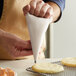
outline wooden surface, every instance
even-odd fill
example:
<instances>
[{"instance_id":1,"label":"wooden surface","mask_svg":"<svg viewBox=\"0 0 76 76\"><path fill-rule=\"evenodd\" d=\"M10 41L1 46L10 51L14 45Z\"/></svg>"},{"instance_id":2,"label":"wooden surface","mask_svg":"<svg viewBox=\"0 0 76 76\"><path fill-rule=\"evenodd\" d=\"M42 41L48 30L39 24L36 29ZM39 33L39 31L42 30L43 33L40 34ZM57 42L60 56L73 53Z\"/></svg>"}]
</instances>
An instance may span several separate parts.
<instances>
[{"instance_id":1,"label":"wooden surface","mask_svg":"<svg viewBox=\"0 0 76 76\"><path fill-rule=\"evenodd\" d=\"M12 69L16 72L17 72L17 75L20 76L39 76L39 75L29 72L26 71L26 68L30 67L34 64L34 60L32 59L30 60L15 60L11 61L7 60L0 60L0 67L6 68L7 67L11 68ZM52 62L62 60L60 58L58 59L44 59L36 61L39 63L40 62Z\"/></svg>"}]
</instances>

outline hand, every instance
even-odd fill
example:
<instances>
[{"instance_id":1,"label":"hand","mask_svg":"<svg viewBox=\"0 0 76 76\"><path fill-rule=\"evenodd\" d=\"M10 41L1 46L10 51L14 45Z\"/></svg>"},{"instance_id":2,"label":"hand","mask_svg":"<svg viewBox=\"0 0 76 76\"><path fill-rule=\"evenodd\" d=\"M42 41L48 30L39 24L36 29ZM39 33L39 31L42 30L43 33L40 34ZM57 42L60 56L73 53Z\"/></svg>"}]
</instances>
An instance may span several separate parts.
<instances>
[{"instance_id":1,"label":"hand","mask_svg":"<svg viewBox=\"0 0 76 76\"><path fill-rule=\"evenodd\" d=\"M34 54L32 52L32 49L30 41L26 41L22 40L16 36L12 34L5 32L4 32L1 34L2 31L0 29L0 47L4 49L3 50L8 52L10 56L14 57L12 58L26 56ZM1 50L0 49L0 51L1 51Z\"/></svg>"},{"instance_id":2,"label":"hand","mask_svg":"<svg viewBox=\"0 0 76 76\"><path fill-rule=\"evenodd\" d=\"M29 5L26 5L23 9L24 15L26 15L29 11L29 13L38 17L49 18L52 16L53 16L53 8L47 3L42 2L44 1L32 0Z\"/></svg>"}]
</instances>

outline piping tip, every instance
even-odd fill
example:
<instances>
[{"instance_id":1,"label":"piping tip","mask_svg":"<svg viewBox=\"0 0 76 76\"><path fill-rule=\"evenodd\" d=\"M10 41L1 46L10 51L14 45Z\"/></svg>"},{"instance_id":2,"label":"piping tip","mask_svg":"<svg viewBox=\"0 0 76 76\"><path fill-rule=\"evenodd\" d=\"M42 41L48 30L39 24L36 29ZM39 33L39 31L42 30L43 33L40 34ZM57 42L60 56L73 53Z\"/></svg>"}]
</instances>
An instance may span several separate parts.
<instances>
[{"instance_id":1,"label":"piping tip","mask_svg":"<svg viewBox=\"0 0 76 76\"><path fill-rule=\"evenodd\" d=\"M36 63L36 60L33 62Z\"/></svg>"}]
</instances>

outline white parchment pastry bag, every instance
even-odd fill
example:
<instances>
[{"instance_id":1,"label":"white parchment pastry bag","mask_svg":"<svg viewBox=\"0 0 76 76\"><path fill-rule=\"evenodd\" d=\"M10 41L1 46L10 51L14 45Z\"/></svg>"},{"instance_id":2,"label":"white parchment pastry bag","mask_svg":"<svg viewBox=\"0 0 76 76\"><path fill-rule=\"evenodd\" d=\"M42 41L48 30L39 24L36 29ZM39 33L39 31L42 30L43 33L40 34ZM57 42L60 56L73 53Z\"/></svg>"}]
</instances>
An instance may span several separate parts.
<instances>
[{"instance_id":1,"label":"white parchment pastry bag","mask_svg":"<svg viewBox=\"0 0 76 76\"><path fill-rule=\"evenodd\" d=\"M44 35L49 25L52 21L52 18L49 19L37 17L32 15L28 13L26 16L26 19L27 23L30 36L32 47L34 57L35 63L38 57L39 52L41 47Z\"/></svg>"}]
</instances>

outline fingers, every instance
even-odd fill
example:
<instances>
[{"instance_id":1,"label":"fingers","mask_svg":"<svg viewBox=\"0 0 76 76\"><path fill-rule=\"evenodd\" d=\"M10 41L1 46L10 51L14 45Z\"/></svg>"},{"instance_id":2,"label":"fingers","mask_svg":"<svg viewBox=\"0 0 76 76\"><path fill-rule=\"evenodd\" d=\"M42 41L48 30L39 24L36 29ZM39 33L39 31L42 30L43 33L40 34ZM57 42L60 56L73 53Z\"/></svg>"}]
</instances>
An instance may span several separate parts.
<instances>
[{"instance_id":1,"label":"fingers","mask_svg":"<svg viewBox=\"0 0 76 76\"><path fill-rule=\"evenodd\" d=\"M35 16L39 16L40 12L41 9L44 4L44 2L43 1L39 1L36 6L36 8L34 12L34 13Z\"/></svg>"},{"instance_id":2,"label":"fingers","mask_svg":"<svg viewBox=\"0 0 76 76\"><path fill-rule=\"evenodd\" d=\"M19 57L26 56L33 55L33 54L32 50L19 50L15 48L13 49L12 49L10 54L11 54L12 57Z\"/></svg>"},{"instance_id":3,"label":"fingers","mask_svg":"<svg viewBox=\"0 0 76 76\"><path fill-rule=\"evenodd\" d=\"M30 5L26 5L23 9L23 12L25 16L30 10Z\"/></svg>"},{"instance_id":4,"label":"fingers","mask_svg":"<svg viewBox=\"0 0 76 76\"><path fill-rule=\"evenodd\" d=\"M34 0L30 2L30 12L29 13L33 15L34 13L34 11L36 7L37 2L38 1Z\"/></svg>"},{"instance_id":5,"label":"fingers","mask_svg":"<svg viewBox=\"0 0 76 76\"><path fill-rule=\"evenodd\" d=\"M19 41L14 44L16 45L14 45L16 49L21 50L31 50L32 48L30 40L26 41L22 40L19 40Z\"/></svg>"},{"instance_id":6,"label":"fingers","mask_svg":"<svg viewBox=\"0 0 76 76\"><path fill-rule=\"evenodd\" d=\"M49 7L44 17L47 18L51 18L49 17L53 16L53 8L51 7Z\"/></svg>"},{"instance_id":7,"label":"fingers","mask_svg":"<svg viewBox=\"0 0 76 76\"><path fill-rule=\"evenodd\" d=\"M26 15L29 11L29 13L38 17L49 18L52 16L53 16L53 9L49 4L45 3L41 0L42 1L38 0L40 1L36 0L32 0L29 5L30 6L25 6L24 11Z\"/></svg>"},{"instance_id":8,"label":"fingers","mask_svg":"<svg viewBox=\"0 0 76 76\"><path fill-rule=\"evenodd\" d=\"M26 41L25 41L14 35L8 33L7 35L9 36L6 37L6 41L10 41L9 44L10 42L11 46L13 46L18 49L20 50L21 48L21 50L24 49L22 50L27 49L32 49L30 40Z\"/></svg>"},{"instance_id":9,"label":"fingers","mask_svg":"<svg viewBox=\"0 0 76 76\"><path fill-rule=\"evenodd\" d=\"M44 17L46 12L48 11L46 10L50 7L46 2L42 7L40 11L40 15L38 16L43 17Z\"/></svg>"},{"instance_id":10,"label":"fingers","mask_svg":"<svg viewBox=\"0 0 76 76\"><path fill-rule=\"evenodd\" d=\"M26 56L33 55L33 54L32 50L27 50L29 51L26 50L24 50L20 52L17 56Z\"/></svg>"}]
</instances>

